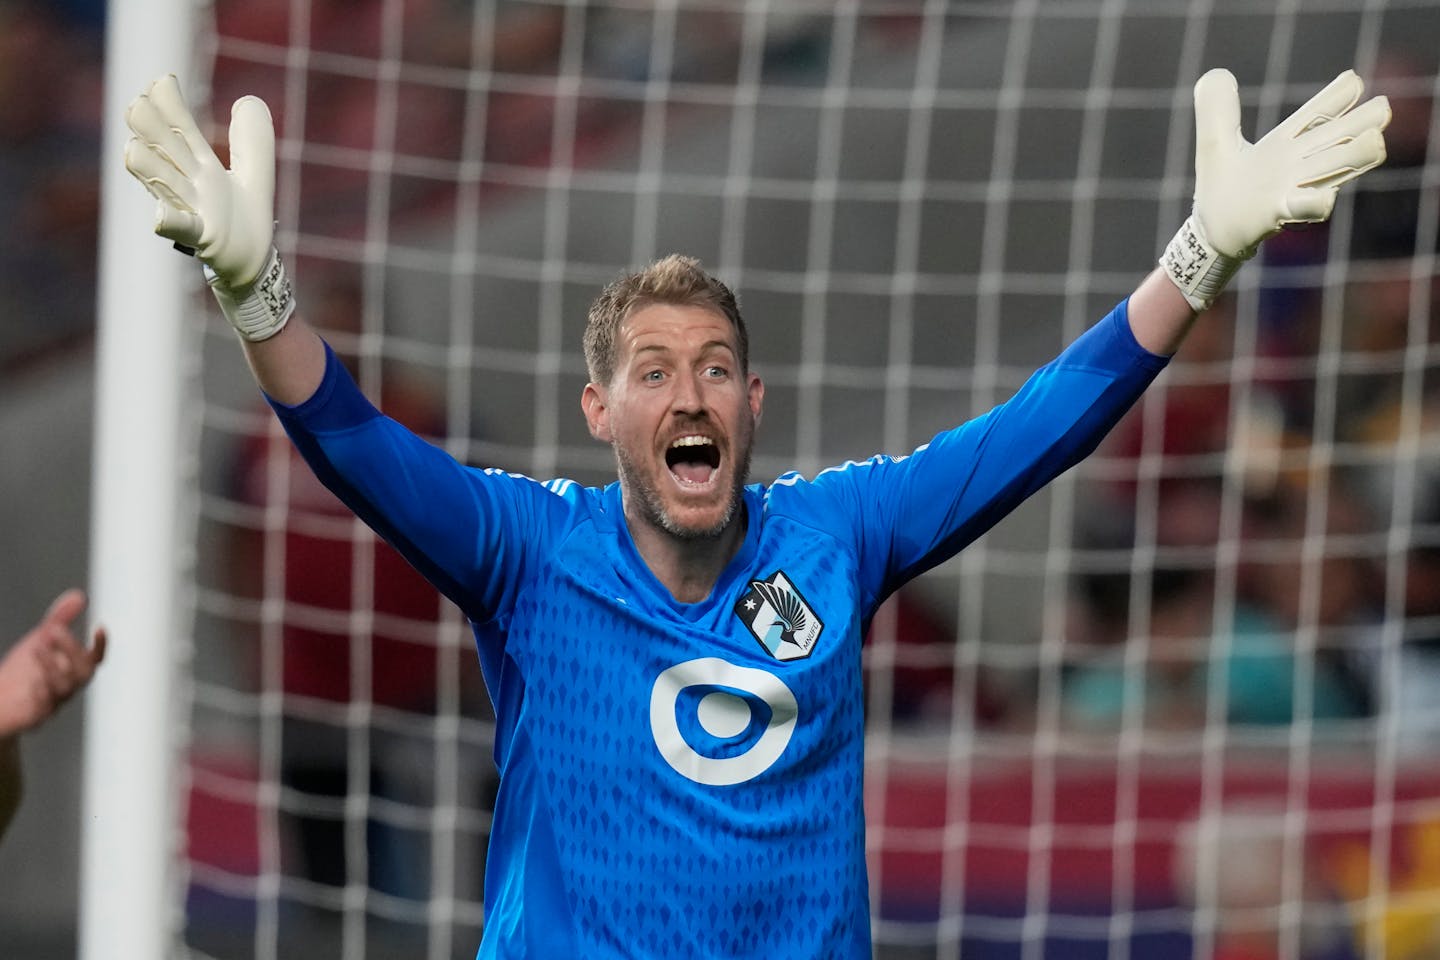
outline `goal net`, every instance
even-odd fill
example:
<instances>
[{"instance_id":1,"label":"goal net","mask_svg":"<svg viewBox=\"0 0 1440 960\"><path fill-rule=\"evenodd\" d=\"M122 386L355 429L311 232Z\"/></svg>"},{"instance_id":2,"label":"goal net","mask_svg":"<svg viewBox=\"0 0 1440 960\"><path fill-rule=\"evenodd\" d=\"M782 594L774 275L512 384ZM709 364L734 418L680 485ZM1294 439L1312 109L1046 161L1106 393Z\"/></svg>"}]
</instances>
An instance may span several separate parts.
<instances>
[{"instance_id":1,"label":"goal net","mask_svg":"<svg viewBox=\"0 0 1440 960\"><path fill-rule=\"evenodd\" d=\"M1388 163L1343 191L1330 224L1272 238L1101 451L883 607L866 646L868 847L876 955L881 958L1412 957L1440 955L1440 311L1435 299L1440 166L1435 105L1440 8L1421 0L1013 0L660 0L270 0L197 6L194 79L185 88L221 144L232 99L253 92L270 104L279 132L277 235L305 309L381 408L469 463L597 484L613 479L612 453L588 437L577 403L586 376L578 345L588 301L620 271L676 250L697 256L739 293L768 397L752 477L910 451L937 431L988 410L1134 287L1189 211L1195 78L1215 65L1235 72L1252 140L1348 66L1392 100ZM230 331L196 284L184 417L198 461L174 508L188 545L179 716L170 950L196 958L471 957L480 938L494 727L465 622L314 482L259 399Z\"/></svg>"}]
</instances>

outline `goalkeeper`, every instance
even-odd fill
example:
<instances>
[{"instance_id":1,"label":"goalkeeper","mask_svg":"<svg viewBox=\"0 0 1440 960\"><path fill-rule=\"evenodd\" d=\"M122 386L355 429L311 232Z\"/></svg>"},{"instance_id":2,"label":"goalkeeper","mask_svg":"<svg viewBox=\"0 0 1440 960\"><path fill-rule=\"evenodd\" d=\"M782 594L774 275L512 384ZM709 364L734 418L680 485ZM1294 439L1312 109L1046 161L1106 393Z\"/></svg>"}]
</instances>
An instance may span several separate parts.
<instances>
[{"instance_id":1,"label":"goalkeeper","mask_svg":"<svg viewBox=\"0 0 1440 960\"><path fill-rule=\"evenodd\" d=\"M1361 104L1362 80L1348 70L1257 143L1242 137L1237 86L1228 71L1210 71L1196 83L1196 184L1192 214L1137 289L996 409L937 436L906 457L877 456L804 477L789 473L768 484L749 484L748 466L765 390L749 366L746 330L731 292L688 257L671 256L607 285L591 307L583 343L590 380L579 401L592 435L613 448L619 480L601 489L466 467L377 412L299 313L273 241L274 131L266 104L250 96L233 105L228 171L203 139L172 76L160 79L130 105L126 165L158 200L156 233L195 252L266 396L311 469L353 510L395 546L468 617L497 719L495 758L501 776L488 855L481 957L870 957L862 784L861 640L879 603L902 583L959 551L1032 493L1089 453L1159 372L1197 318L1261 241L1290 223L1326 220L1341 185L1383 161L1388 102L1378 96Z\"/></svg>"}]
</instances>

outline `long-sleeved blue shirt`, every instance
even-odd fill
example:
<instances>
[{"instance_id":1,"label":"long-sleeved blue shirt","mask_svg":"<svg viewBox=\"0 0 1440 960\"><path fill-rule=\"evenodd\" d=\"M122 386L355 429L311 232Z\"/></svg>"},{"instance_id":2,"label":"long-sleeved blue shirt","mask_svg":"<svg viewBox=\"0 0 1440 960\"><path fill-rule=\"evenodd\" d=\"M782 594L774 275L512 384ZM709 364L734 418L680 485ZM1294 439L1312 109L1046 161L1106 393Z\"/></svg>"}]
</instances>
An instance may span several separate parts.
<instances>
[{"instance_id":1,"label":"long-sleeved blue shirt","mask_svg":"<svg viewBox=\"0 0 1440 960\"><path fill-rule=\"evenodd\" d=\"M878 456L829 469L809 480L795 473L743 489L746 539L704 602L678 603L648 569L626 528L618 483L601 488L467 467L382 415L363 397L332 353L317 394L300 406L273 405L293 440L322 481L424 574L469 617L498 722L495 759L501 775L488 854L481 958L870 957L862 793L863 739L861 641L877 606L904 581L955 554L1032 493L1092 450L1166 363L1135 343L1123 303L1029 379L1011 399L901 457Z\"/></svg>"}]
</instances>

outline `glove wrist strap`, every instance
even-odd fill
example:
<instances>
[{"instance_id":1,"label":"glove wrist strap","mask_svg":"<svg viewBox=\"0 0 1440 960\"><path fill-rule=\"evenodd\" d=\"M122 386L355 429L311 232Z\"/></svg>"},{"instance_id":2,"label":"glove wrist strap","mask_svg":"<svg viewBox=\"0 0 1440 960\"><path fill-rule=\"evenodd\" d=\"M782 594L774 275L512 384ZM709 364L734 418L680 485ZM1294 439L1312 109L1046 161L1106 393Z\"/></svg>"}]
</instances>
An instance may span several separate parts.
<instances>
[{"instance_id":1,"label":"glove wrist strap","mask_svg":"<svg viewBox=\"0 0 1440 960\"><path fill-rule=\"evenodd\" d=\"M272 248L264 265L254 281L239 288L230 287L207 265L204 269L205 278L226 318L243 339L252 342L264 341L279 333L294 312L295 302L291 283L277 251Z\"/></svg>"},{"instance_id":2,"label":"glove wrist strap","mask_svg":"<svg viewBox=\"0 0 1440 960\"><path fill-rule=\"evenodd\" d=\"M1168 244L1159 261L1160 265L1179 289L1193 309L1199 312L1208 308L1219 295L1234 274L1254 250L1245 251L1240 256L1229 256L1218 251L1209 243L1197 218L1192 214Z\"/></svg>"}]
</instances>

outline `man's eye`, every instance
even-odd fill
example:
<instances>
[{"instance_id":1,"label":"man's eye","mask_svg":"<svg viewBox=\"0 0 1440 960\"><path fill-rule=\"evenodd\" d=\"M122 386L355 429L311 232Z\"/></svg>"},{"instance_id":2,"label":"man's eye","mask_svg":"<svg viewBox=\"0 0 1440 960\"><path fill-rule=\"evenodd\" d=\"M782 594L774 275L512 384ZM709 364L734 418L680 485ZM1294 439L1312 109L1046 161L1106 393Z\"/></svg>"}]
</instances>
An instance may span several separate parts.
<instances>
[{"instance_id":1,"label":"man's eye","mask_svg":"<svg viewBox=\"0 0 1440 960\"><path fill-rule=\"evenodd\" d=\"M663 379L663 372L659 370L652 370L642 375L642 380L649 382L658 382Z\"/></svg>"},{"instance_id":2,"label":"man's eye","mask_svg":"<svg viewBox=\"0 0 1440 960\"><path fill-rule=\"evenodd\" d=\"M711 366L706 369L706 376L717 379L727 377L728 371L725 367L719 366Z\"/></svg>"}]
</instances>

